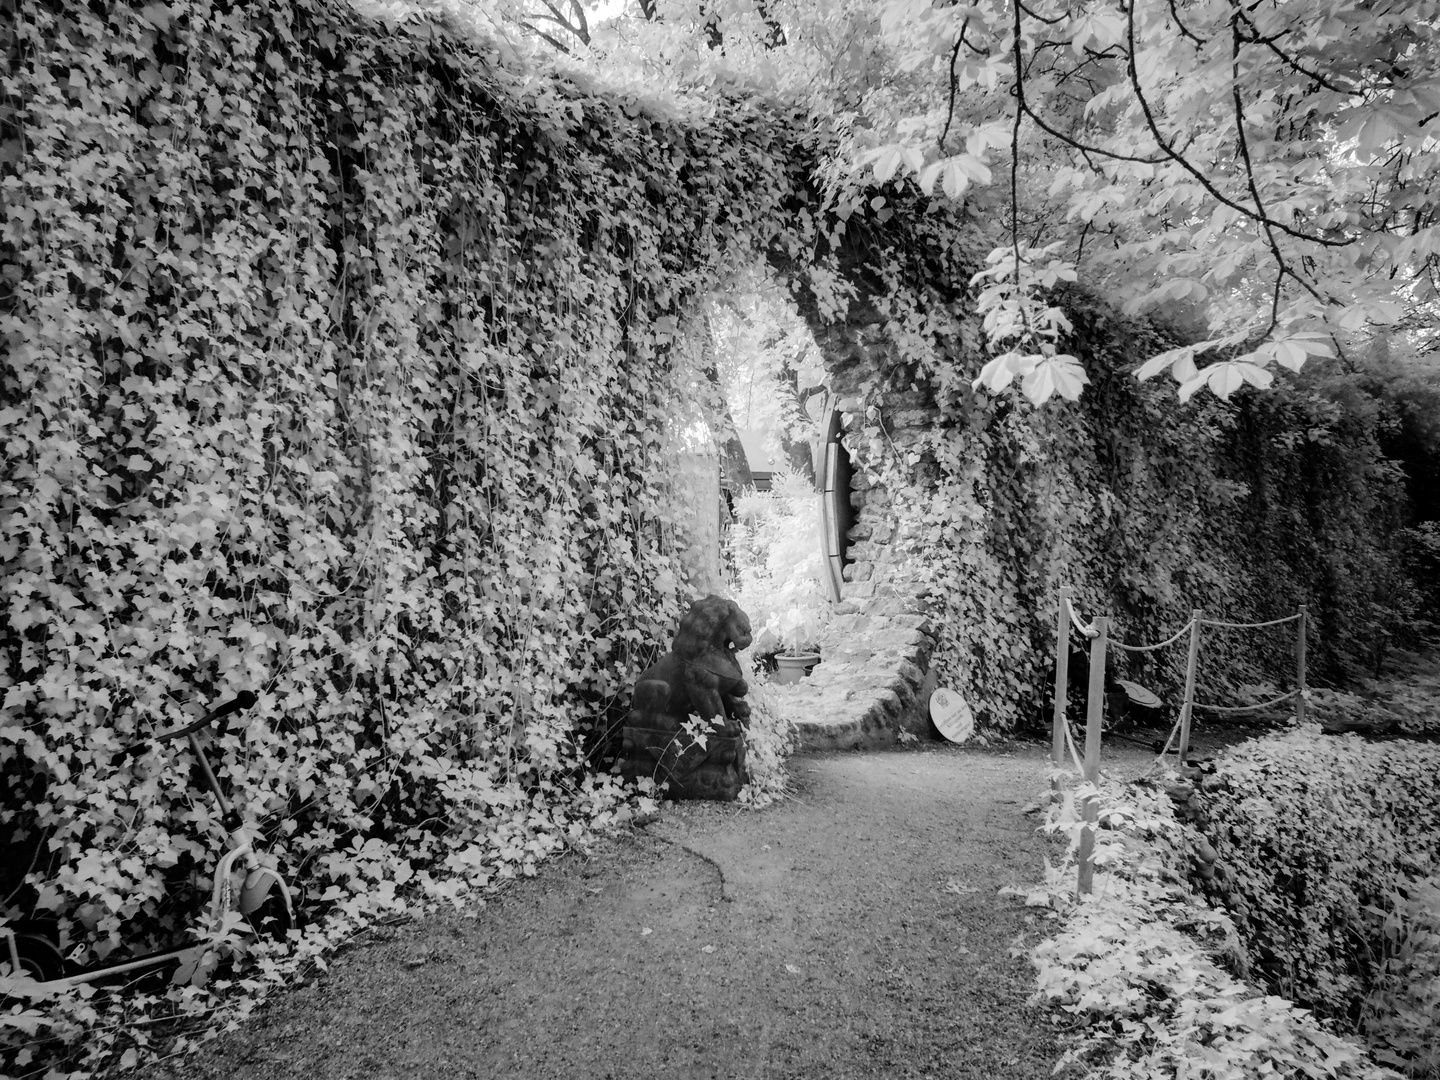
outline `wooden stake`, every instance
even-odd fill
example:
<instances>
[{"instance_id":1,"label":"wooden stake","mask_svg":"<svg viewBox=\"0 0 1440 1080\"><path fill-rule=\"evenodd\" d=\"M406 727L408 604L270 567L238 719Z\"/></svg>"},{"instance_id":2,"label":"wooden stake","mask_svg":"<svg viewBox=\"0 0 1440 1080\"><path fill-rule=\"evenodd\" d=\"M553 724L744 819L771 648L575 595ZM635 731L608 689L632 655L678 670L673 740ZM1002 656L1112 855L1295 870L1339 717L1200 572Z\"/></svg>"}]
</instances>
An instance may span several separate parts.
<instances>
[{"instance_id":1,"label":"wooden stake","mask_svg":"<svg viewBox=\"0 0 1440 1080\"><path fill-rule=\"evenodd\" d=\"M1087 692L1087 715L1084 763L1084 781L1093 785L1098 783L1101 742L1101 727L1105 697L1105 676L1108 639L1108 617L1097 616L1093 624L1097 632L1090 644L1089 677ZM1098 797L1092 793L1085 798L1083 805L1083 826L1080 839L1079 854L1078 889L1082 895L1092 892L1094 871L1093 856L1095 841L1095 826L1098 819Z\"/></svg>"},{"instance_id":2,"label":"wooden stake","mask_svg":"<svg viewBox=\"0 0 1440 1080\"><path fill-rule=\"evenodd\" d=\"M1054 681L1054 704L1052 730L1052 764L1055 769L1062 769L1066 754L1065 733L1068 680L1069 603L1074 590L1068 585L1059 588L1059 609L1057 621L1056 658Z\"/></svg>"},{"instance_id":3,"label":"wooden stake","mask_svg":"<svg viewBox=\"0 0 1440 1080\"><path fill-rule=\"evenodd\" d=\"M1306 718L1306 709L1305 696L1307 675L1306 671L1307 655L1307 606L1301 603L1299 610L1296 650L1297 662L1297 681L1296 714L1298 723L1304 723Z\"/></svg>"},{"instance_id":4,"label":"wooden stake","mask_svg":"<svg viewBox=\"0 0 1440 1080\"><path fill-rule=\"evenodd\" d=\"M1087 697L1086 739L1084 761L1084 780L1093 784L1098 781L1101 737L1101 728L1105 698L1105 676L1108 641L1108 617L1097 616L1093 622L1098 635L1091 640Z\"/></svg>"},{"instance_id":5,"label":"wooden stake","mask_svg":"<svg viewBox=\"0 0 1440 1080\"><path fill-rule=\"evenodd\" d=\"M1202 609L1197 608L1192 610L1192 622L1185 677L1184 692L1180 722L1181 727L1178 754L1181 765L1186 764L1189 749L1199 647L1200 645Z\"/></svg>"},{"instance_id":6,"label":"wooden stake","mask_svg":"<svg viewBox=\"0 0 1440 1080\"><path fill-rule=\"evenodd\" d=\"M1089 895L1093 890L1095 833L1098 816L1098 797L1094 795L1086 796L1083 805L1083 814L1084 826L1081 833L1079 851L1078 891L1083 895Z\"/></svg>"}]
</instances>

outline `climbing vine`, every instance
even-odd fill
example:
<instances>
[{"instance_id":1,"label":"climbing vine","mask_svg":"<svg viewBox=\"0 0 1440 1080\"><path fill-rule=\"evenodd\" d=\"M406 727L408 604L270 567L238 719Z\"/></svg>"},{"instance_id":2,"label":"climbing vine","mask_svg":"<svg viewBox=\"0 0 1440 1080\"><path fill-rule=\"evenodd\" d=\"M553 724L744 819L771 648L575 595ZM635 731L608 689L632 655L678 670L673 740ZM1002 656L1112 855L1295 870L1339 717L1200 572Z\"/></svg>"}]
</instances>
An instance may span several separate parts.
<instances>
[{"instance_id":1,"label":"climbing vine","mask_svg":"<svg viewBox=\"0 0 1440 1080\"><path fill-rule=\"evenodd\" d=\"M1101 365L1083 409L1037 416L967 390L981 362L966 291L980 237L962 212L909 195L860 199L812 180L831 136L799 107L738 96L692 106L605 95L576 81L513 70L429 16L390 26L366 22L337 0L62 4L0 3L0 185L8 212L0 236L0 695L0 841L43 844L26 898L58 921L63 948L79 961L174 936L197 905L181 902L213 866L206 808L168 757L151 753L115 766L115 751L248 688L259 706L213 747L220 780L256 811L279 860L334 914L361 919L360 897L423 886L442 898L519 874L613 810L615 794L594 777L632 678L670 636L687 585L676 555L668 422L684 389L673 356L688 310L738 268L768 258L816 323L876 305L895 349L859 419L864 465L886 478L913 542L928 546L914 573L954 598L945 659L993 722L1014 722L1041 646L1039 613L1051 582L1070 576L1093 602L1116 595L1143 622L1220 585L1231 565L1207 552L1235 486L1190 463L1194 444L1212 444L1228 413L1185 414ZM899 456L885 436L885 390L926 386L946 422ZM1111 359L1139 329L1093 308L1079 346Z\"/></svg>"},{"instance_id":2,"label":"climbing vine","mask_svg":"<svg viewBox=\"0 0 1440 1080\"><path fill-rule=\"evenodd\" d=\"M152 756L114 767L112 753L246 688L262 695L248 722L215 746L220 778L260 810L286 865L304 868L322 896L377 875L401 881L469 835L484 841L487 793L514 787L560 800L560 781L588 771L595 738L623 712L622 692L674 623L683 586L675 560L665 421L676 389L668 356L686 300L726 272L728 239L712 228L719 207L763 209L753 192L790 190L794 163L744 133L754 120L741 112L707 125L502 70L428 20L387 31L325 1L235 7L201 1L169 7L10 5L5 15L1 177L10 209L3 236L4 425L0 752L5 840L24 842L43 832L47 861L31 882L39 908L59 916L62 947L81 961L173 932L183 917L161 900L214 862L190 826L205 822L181 771ZM501 865L532 873L535 853L503 846Z\"/></svg>"},{"instance_id":3,"label":"climbing vine","mask_svg":"<svg viewBox=\"0 0 1440 1080\"><path fill-rule=\"evenodd\" d=\"M1238 394L1229 402L1194 400L1184 408L1128 372L1133 354L1162 350L1182 335L1161 323L1130 320L1076 286L1060 288L1054 299L1069 325L1066 348L1082 361L1091 383L1079 400L1035 410L1015 388L996 398L981 397L969 383L985 361L968 291L979 241L956 241L980 232L981 222L945 219L896 193L883 207L910 223L904 248L888 249L876 215L851 217L854 247L871 250L872 296L890 348L863 386L847 439L872 479L888 490L901 528L897 569L941 614L940 677L963 692L984 721L1007 728L1032 722L1053 666L1056 589L1071 584L1083 611L1112 615L1118 636L1133 643L1166 639L1197 606L1213 614L1271 617L1308 602L1312 612L1311 676L1322 681L1337 679L1410 624L1396 530L1404 502L1398 469L1380 453L1379 438L1389 420L1383 401L1333 372L1298 380L1281 395ZM1222 636L1207 644L1201 685L1213 701L1240 686L1293 679L1294 645L1286 638L1251 641ZM1182 678L1183 650L1130 657L1122 673L1172 698ZM919 396L939 413L923 433L896 441L892 402Z\"/></svg>"}]
</instances>

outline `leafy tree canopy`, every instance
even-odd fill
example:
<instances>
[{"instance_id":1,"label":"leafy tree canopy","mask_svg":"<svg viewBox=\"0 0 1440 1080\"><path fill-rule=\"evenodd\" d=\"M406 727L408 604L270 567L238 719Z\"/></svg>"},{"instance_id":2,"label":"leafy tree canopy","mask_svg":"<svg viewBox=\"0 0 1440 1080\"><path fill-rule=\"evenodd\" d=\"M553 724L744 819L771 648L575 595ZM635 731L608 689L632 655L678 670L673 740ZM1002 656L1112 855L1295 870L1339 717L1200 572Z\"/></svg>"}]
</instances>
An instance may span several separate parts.
<instances>
[{"instance_id":1,"label":"leafy tree canopy","mask_svg":"<svg viewBox=\"0 0 1440 1080\"><path fill-rule=\"evenodd\" d=\"M1311 358L1334 356L1377 325L1423 352L1435 347L1440 90L1440 4L1432 0L1057 0L657 0L604 4L591 0L432 0L483 26L517 56L534 43L617 83L690 97L717 82L808 97L817 116L842 130L844 151L826 178L838 198L877 198L894 185L916 184L928 194L965 202L980 221L992 222L994 247L974 283L992 357L974 383L997 392L1017 380L1031 400L1078 396L1088 376L1066 347L1068 319L1050 297L1055 285L1082 279L1135 313L1159 310L1193 327L1188 344L1142 360L1141 379L1170 372L1183 399L1206 387L1224 398L1245 383L1268 387L1278 366L1297 370Z\"/></svg>"}]
</instances>

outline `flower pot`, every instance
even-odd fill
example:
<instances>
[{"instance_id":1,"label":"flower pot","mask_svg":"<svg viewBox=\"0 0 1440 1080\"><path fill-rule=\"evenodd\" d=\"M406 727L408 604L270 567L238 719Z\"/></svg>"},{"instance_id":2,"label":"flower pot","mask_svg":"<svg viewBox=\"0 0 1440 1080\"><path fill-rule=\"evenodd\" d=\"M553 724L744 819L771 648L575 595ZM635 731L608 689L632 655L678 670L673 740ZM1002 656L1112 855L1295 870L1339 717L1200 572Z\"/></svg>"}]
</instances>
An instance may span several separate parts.
<instances>
[{"instance_id":1,"label":"flower pot","mask_svg":"<svg viewBox=\"0 0 1440 1080\"><path fill-rule=\"evenodd\" d=\"M810 671L821 659L818 653L808 653L806 654L780 654L775 657L777 669L776 683L791 684L798 682L803 676L809 675Z\"/></svg>"}]
</instances>

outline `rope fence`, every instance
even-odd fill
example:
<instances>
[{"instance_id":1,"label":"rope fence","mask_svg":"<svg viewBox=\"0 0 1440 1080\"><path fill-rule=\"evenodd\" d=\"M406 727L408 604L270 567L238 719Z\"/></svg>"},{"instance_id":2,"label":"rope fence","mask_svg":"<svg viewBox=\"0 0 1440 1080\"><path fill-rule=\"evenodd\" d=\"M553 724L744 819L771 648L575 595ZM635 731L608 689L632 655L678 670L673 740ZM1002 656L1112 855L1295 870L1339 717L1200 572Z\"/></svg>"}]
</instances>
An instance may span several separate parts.
<instances>
[{"instance_id":1,"label":"rope fence","mask_svg":"<svg viewBox=\"0 0 1440 1080\"><path fill-rule=\"evenodd\" d=\"M1298 688L1266 702L1239 706L1224 706L1201 703L1192 703L1192 707L1216 712L1231 713L1239 713L1266 709L1282 703L1298 696L1300 692Z\"/></svg>"},{"instance_id":2,"label":"rope fence","mask_svg":"<svg viewBox=\"0 0 1440 1080\"><path fill-rule=\"evenodd\" d=\"M1149 645L1131 645L1121 642L1117 639L1112 639L1111 644L1117 648L1129 652L1146 652L1158 650L1172 644L1192 629L1195 621L1193 617L1173 635L1165 641Z\"/></svg>"},{"instance_id":3,"label":"rope fence","mask_svg":"<svg viewBox=\"0 0 1440 1080\"><path fill-rule=\"evenodd\" d=\"M1302 619L1304 615L1303 605L1302 610L1292 615L1263 622L1243 623L1201 619L1202 625L1221 628L1236 629L1254 629L1270 627Z\"/></svg>"},{"instance_id":4,"label":"rope fence","mask_svg":"<svg viewBox=\"0 0 1440 1080\"><path fill-rule=\"evenodd\" d=\"M1189 635L1183 694L1179 715L1156 761L1163 760L1174 744L1181 764L1187 763L1190 748L1191 720L1196 708L1219 713L1238 713L1264 710L1294 699L1298 721L1305 720L1307 610L1303 604L1295 614L1260 622L1239 622L1205 619L1201 609L1193 609L1190 619L1169 638L1152 644L1132 645L1110 637L1110 617L1098 615L1088 624L1074 608L1072 587L1062 586L1059 591L1051 759L1056 770L1062 769L1067 752L1087 784L1098 783L1105 688L1106 655L1109 647L1132 653L1152 652L1172 645ZM1287 624L1296 621L1296 688L1268 702L1237 706L1212 705L1195 701L1196 674L1203 627L1231 630L1255 630ZM1071 626L1088 639L1089 651L1085 746L1083 758L1066 719L1069 659L1069 630ZM1098 798L1093 793L1085 797L1082 809L1083 825L1080 836L1079 891L1088 894L1093 886L1095 829L1098 818Z\"/></svg>"}]
</instances>

